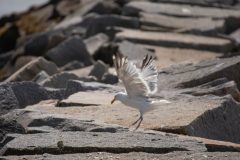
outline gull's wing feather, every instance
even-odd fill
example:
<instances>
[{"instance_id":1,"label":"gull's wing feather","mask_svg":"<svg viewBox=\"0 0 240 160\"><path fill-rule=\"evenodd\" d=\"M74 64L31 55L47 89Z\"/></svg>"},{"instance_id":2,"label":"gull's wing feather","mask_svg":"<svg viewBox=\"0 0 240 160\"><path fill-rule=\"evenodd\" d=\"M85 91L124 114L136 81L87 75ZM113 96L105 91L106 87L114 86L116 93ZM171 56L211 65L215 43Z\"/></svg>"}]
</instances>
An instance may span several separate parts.
<instances>
[{"instance_id":1,"label":"gull's wing feather","mask_svg":"<svg viewBox=\"0 0 240 160\"><path fill-rule=\"evenodd\" d=\"M119 79L121 79L125 87L127 93L130 97L134 97L139 96L147 97L150 90L148 86L148 85L147 81L144 80L141 74L141 70L137 68L135 64L130 61L128 61L126 57L124 58L119 54L118 53L114 59L114 62L115 66Z\"/></svg>"},{"instance_id":2,"label":"gull's wing feather","mask_svg":"<svg viewBox=\"0 0 240 160\"><path fill-rule=\"evenodd\" d=\"M153 57L147 55L143 61L142 63L141 70L143 72L141 72L143 79L147 82L149 89L149 93L147 94L153 94L157 92L158 88L157 81L158 83L158 72L156 66L152 64L153 60Z\"/></svg>"}]
</instances>

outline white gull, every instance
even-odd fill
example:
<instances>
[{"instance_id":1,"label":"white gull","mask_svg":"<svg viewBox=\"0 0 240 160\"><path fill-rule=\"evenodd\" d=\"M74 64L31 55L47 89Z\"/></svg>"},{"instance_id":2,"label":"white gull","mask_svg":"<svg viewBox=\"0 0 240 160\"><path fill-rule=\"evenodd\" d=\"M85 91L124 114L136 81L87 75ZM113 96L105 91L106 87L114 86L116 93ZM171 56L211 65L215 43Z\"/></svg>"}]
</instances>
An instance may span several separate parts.
<instances>
[{"instance_id":1,"label":"white gull","mask_svg":"<svg viewBox=\"0 0 240 160\"><path fill-rule=\"evenodd\" d=\"M126 92L120 92L116 94L114 98L111 102L112 105L116 99L117 100L121 102L127 106L129 106L139 110L140 114L140 116L132 125L138 124L137 125L135 130L138 129L143 119L143 114L161 105L169 104L170 102L166 100L152 101L150 98L150 96L157 92L158 87L157 83L158 79L158 72L156 66L153 65L153 57L148 55L143 59L141 63L133 62L135 61L129 61L127 57L123 57L121 54L117 54L113 58L114 65L116 69L117 74L120 80L122 80L126 90Z\"/></svg>"}]
</instances>

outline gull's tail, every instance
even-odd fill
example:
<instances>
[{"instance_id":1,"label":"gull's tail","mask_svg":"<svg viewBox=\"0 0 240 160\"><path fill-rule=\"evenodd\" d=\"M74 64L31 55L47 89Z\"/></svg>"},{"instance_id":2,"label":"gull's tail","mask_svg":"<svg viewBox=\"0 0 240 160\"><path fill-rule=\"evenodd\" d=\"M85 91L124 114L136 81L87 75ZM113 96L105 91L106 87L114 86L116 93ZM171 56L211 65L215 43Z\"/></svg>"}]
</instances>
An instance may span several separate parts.
<instances>
[{"instance_id":1,"label":"gull's tail","mask_svg":"<svg viewBox=\"0 0 240 160\"><path fill-rule=\"evenodd\" d=\"M160 106L166 106L170 104L171 104L171 102L167 100L163 99L162 100L154 101L153 100L151 105L153 109L155 109Z\"/></svg>"},{"instance_id":2,"label":"gull's tail","mask_svg":"<svg viewBox=\"0 0 240 160\"><path fill-rule=\"evenodd\" d=\"M152 101L152 103L161 105L162 104L170 104L171 102L167 100L163 99L162 100L154 101Z\"/></svg>"}]
</instances>

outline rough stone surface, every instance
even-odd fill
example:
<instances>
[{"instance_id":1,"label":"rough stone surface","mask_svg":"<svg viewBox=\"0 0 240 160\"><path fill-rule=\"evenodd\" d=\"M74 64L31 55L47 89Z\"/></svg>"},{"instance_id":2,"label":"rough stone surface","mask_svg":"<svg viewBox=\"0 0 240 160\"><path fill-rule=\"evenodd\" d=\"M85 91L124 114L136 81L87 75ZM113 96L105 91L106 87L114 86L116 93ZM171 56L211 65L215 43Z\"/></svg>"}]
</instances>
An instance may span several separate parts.
<instances>
[{"instance_id":1,"label":"rough stone surface","mask_svg":"<svg viewBox=\"0 0 240 160\"><path fill-rule=\"evenodd\" d=\"M33 56L22 56L18 58L17 58L15 63L14 66L14 71L16 71L24 66L30 62L35 60L37 57Z\"/></svg>"},{"instance_id":2,"label":"rough stone surface","mask_svg":"<svg viewBox=\"0 0 240 160\"><path fill-rule=\"evenodd\" d=\"M11 140L15 138L17 136L12 136L7 134L13 134L17 133L18 134L24 134L28 131L27 130L24 123L20 123L19 117L21 117L23 119L28 117L23 117L30 111L19 109L15 109L11 111L10 111L6 114L5 115L1 115L0 120L0 151L2 147ZM2 138L1 136L2 134Z\"/></svg>"},{"instance_id":3,"label":"rough stone surface","mask_svg":"<svg viewBox=\"0 0 240 160\"><path fill-rule=\"evenodd\" d=\"M50 90L48 90L32 82L11 82L7 83L1 84L0 89L1 93L1 101L0 99L1 106L1 114L4 114L13 109L20 108L37 103L42 100L51 99L61 99L62 97L61 92L54 91Z\"/></svg>"},{"instance_id":4,"label":"rough stone surface","mask_svg":"<svg viewBox=\"0 0 240 160\"><path fill-rule=\"evenodd\" d=\"M45 133L65 131L78 131L101 132L110 132L112 133L126 131L128 130L124 128L117 125L113 125L96 122L93 120L85 120L78 118L72 118L71 116L67 115L50 114L46 113L41 113L41 111L35 111L31 110L19 109L20 110L15 110L5 115L0 119L1 130L4 133L26 133L30 134L39 133Z\"/></svg>"},{"instance_id":5,"label":"rough stone surface","mask_svg":"<svg viewBox=\"0 0 240 160\"><path fill-rule=\"evenodd\" d=\"M81 62L77 61L73 60L75 61L72 61L68 63L60 68L61 71L65 71L77 69L85 67L83 66L85 65Z\"/></svg>"},{"instance_id":6,"label":"rough stone surface","mask_svg":"<svg viewBox=\"0 0 240 160\"><path fill-rule=\"evenodd\" d=\"M202 0L197 0L193 1L189 0L154 0L157 2L167 2L171 3L184 4L196 5L203 6L212 6L221 8L222 7L226 7L226 5L232 6L232 5L234 6L236 2L233 1L235 0L221 0L217 1L213 0L206 0L208 1Z\"/></svg>"},{"instance_id":7,"label":"rough stone surface","mask_svg":"<svg viewBox=\"0 0 240 160\"><path fill-rule=\"evenodd\" d=\"M18 81L27 81L31 80L40 72L44 70L47 74L52 75L58 72L58 70L57 66L53 63L48 61L41 57L30 62L21 68L13 74L7 79L6 78L5 82Z\"/></svg>"},{"instance_id":8,"label":"rough stone surface","mask_svg":"<svg viewBox=\"0 0 240 160\"><path fill-rule=\"evenodd\" d=\"M202 60L207 60L216 58L224 55L224 53L215 52L207 51L192 49L187 49L171 47L172 48L158 46L146 45L144 45L144 49L145 48L148 50L154 51L156 58L155 64L158 66L158 69L169 67L172 65L180 64L193 63L197 63Z\"/></svg>"},{"instance_id":9,"label":"rough stone surface","mask_svg":"<svg viewBox=\"0 0 240 160\"><path fill-rule=\"evenodd\" d=\"M138 60L143 59L146 55L150 55L154 57L155 57L154 53L148 50L142 46L138 45L134 43L132 43L128 41L122 41L122 42L118 44L118 51L123 55L127 57L131 60Z\"/></svg>"},{"instance_id":10,"label":"rough stone surface","mask_svg":"<svg viewBox=\"0 0 240 160\"><path fill-rule=\"evenodd\" d=\"M37 83L38 84L45 80L46 79L50 77L45 71L42 71L40 72L34 77L32 81Z\"/></svg>"},{"instance_id":11,"label":"rough stone surface","mask_svg":"<svg viewBox=\"0 0 240 160\"><path fill-rule=\"evenodd\" d=\"M237 57L219 59L207 60L194 64L182 64L173 66L162 70L159 75L159 88L183 87L192 87L200 85L217 79L226 77L228 80L232 80L236 82L238 88L240 87L238 70L239 66L240 56L235 56Z\"/></svg>"},{"instance_id":12,"label":"rough stone surface","mask_svg":"<svg viewBox=\"0 0 240 160\"><path fill-rule=\"evenodd\" d=\"M146 114L142 123L141 128L151 129L174 133L179 133L188 135L197 136L219 140L229 141L239 143L240 137L238 136L239 130L239 123L238 119L240 119L239 114L240 112L238 103L228 96L224 97L219 97L210 95L194 97L189 95L183 95L168 91L168 92L162 95L169 98L172 103L168 105L160 105L154 110ZM59 102L58 106L75 106L74 111L67 112L73 116L102 121L111 124L117 124L125 126L129 126L132 122L138 118L138 111L122 104L116 101L112 106L110 103L113 98L115 92L119 92L121 88L117 91L111 90L108 92L104 91L86 92L79 92L72 95L66 99ZM56 109L47 107L43 109L49 111L52 113L67 113ZM94 98L90 97L94 93ZM156 101L160 99L156 97ZM38 105L33 108L38 108Z\"/></svg>"},{"instance_id":13,"label":"rough stone surface","mask_svg":"<svg viewBox=\"0 0 240 160\"><path fill-rule=\"evenodd\" d=\"M117 84L118 82L118 77L117 76L110 73L105 73L102 78L101 81L102 83L111 84Z\"/></svg>"},{"instance_id":14,"label":"rough stone surface","mask_svg":"<svg viewBox=\"0 0 240 160\"><path fill-rule=\"evenodd\" d=\"M54 31L52 32L48 32L40 33L35 35L30 38L29 39L24 46L25 53L26 55L43 56L47 51L48 50L54 47L67 38L65 36L61 31Z\"/></svg>"},{"instance_id":15,"label":"rough stone surface","mask_svg":"<svg viewBox=\"0 0 240 160\"><path fill-rule=\"evenodd\" d=\"M66 86L67 81L70 80L77 80L80 78L74 74L65 72L61 72L61 73L54 74L54 75L46 79L39 84L45 87L58 88L65 88Z\"/></svg>"},{"instance_id":16,"label":"rough stone surface","mask_svg":"<svg viewBox=\"0 0 240 160\"><path fill-rule=\"evenodd\" d=\"M235 82L233 81L226 82L222 80L228 80L225 78L220 78L202 85L188 89L186 89L186 91L181 92L183 93L190 94L196 96L201 96L210 94L219 96L223 96L227 94L230 94L236 101L240 102L240 93L237 87ZM221 82L222 81L224 82Z\"/></svg>"},{"instance_id":17,"label":"rough stone surface","mask_svg":"<svg viewBox=\"0 0 240 160\"><path fill-rule=\"evenodd\" d=\"M178 46L180 48L187 48L205 50L219 52L226 52L231 51L234 47L233 43L230 40L218 38L199 36L187 34L174 33L154 32L149 32L136 30L124 29L123 28L122 32L118 33L117 32L116 39L121 40L128 40L134 42L143 44L156 45L164 46L169 47L174 47Z\"/></svg>"},{"instance_id":18,"label":"rough stone surface","mask_svg":"<svg viewBox=\"0 0 240 160\"><path fill-rule=\"evenodd\" d=\"M67 82L66 91L66 95L70 95L77 92L82 91L87 91L102 90L106 89L106 90L115 88L114 86L110 85L97 82L86 82L75 80L70 80Z\"/></svg>"},{"instance_id":19,"label":"rough stone surface","mask_svg":"<svg viewBox=\"0 0 240 160\"><path fill-rule=\"evenodd\" d=\"M110 104L110 102L112 99L112 97L108 95L110 94L105 93L93 92L82 92L82 91L71 95L66 99L60 101L57 105L59 107L77 106L100 106L102 104ZM90 93L94 94L94 100L90 95ZM93 88L89 87L88 87L89 89L87 90L94 90Z\"/></svg>"},{"instance_id":20,"label":"rough stone surface","mask_svg":"<svg viewBox=\"0 0 240 160\"><path fill-rule=\"evenodd\" d=\"M109 66L105 64L103 63L105 62L99 61L98 60L92 69L89 74L89 76L93 76L97 78L97 80L98 80L100 81L105 73L109 72L108 71Z\"/></svg>"},{"instance_id":21,"label":"rough stone surface","mask_svg":"<svg viewBox=\"0 0 240 160\"><path fill-rule=\"evenodd\" d=\"M240 29L237 30L230 34L231 37L235 40L238 45L240 45Z\"/></svg>"},{"instance_id":22,"label":"rough stone surface","mask_svg":"<svg viewBox=\"0 0 240 160\"><path fill-rule=\"evenodd\" d=\"M8 52L0 54L0 68L4 67L5 64L6 66L6 64L10 59L13 54L15 54L15 52L13 51L9 51L11 52Z\"/></svg>"},{"instance_id":23,"label":"rough stone surface","mask_svg":"<svg viewBox=\"0 0 240 160\"><path fill-rule=\"evenodd\" d=\"M63 132L58 134L54 133L43 133L27 135L22 135L9 142L5 147L4 155L14 155L31 154L29 155L37 154L50 153L54 154L59 153L77 153L86 152L90 150L109 152L116 153L134 152L135 151L139 152L158 153L166 153L176 151L197 151L201 152L206 151L204 144L198 142L193 140L184 141L184 139L179 138L176 136L172 136L157 134L146 134L134 132L111 133L91 132L92 133L84 132ZM61 148L58 145L60 141L64 144Z\"/></svg>"},{"instance_id":24,"label":"rough stone surface","mask_svg":"<svg viewBox=\"0 0 240 160\"><path fill-rule=\"evenodd\" d=\"M118 4L113 1L96 0L93 1L85 5L84 8L82 8L75 13L82 15L85 15L89 13L95 13L103 15L110 14L119 14L121 12L119 7Z\"/></svg>"},{"instance_id":25,"label":"rough stone surface","mask_svg":"<svg viewBox=\"0 0 240 160\"><path fill-rule=\"evenodd\" d=\"M92 62L91 58L82 39L78 36L73 36L64 41L54 48L50 50L46 53L46 57L47 57L54 62L59 66L62 66L74 60L77 60L84 63L84 65L90 65Z\"/></svg>"},{"instance_id":26,"label":"rough stone surface","mask_svg":"<svg viewBox=\"0 0 240 160\"><path fill-rule=\"evenodd\" d=\"M109 39L108 36L102 33L100 33L96 35L88 38L89 39L84 40L84 42L86 45L88 51L90 55L94 55L100 48L102 46L106 43L107 43Z\"/></svg>"},{"instance_id":27,"label":"rough stone surface","mask_svg":"<svg viewBox=\"0 0 240 160\"><path fill-rule=\"evenodd\" d=\"M191 33L200 34L211 35L215 35L219 33L224 33L225 31L225 27L224 20L216 20L209 18L204 18L180 17L167 16L165 15L147 13L142 12L140 15L141 26L142 28L151 27L155 29L164 29L168 31L175 31Z\"/></svg>"},{"instance_id":28,"label":"rough stone surface","mask_svg":"<svg viewBox=\"0 0 240 160\"><path fill-rule=\"evenodd\" d=\"M12 89L9 87L5 85L1 85L0 88L0 101L1 111L0 113L1 115L6 113L10 110L17 108L18 108L19 104L19 102L18 102L16 97Z\"/></svg>"},{"instance_id":29,"label":"rough stone surface","mask_svg":"<svg viewBox=\"0 0 240 160\"><path fill-rule=\"evenodd\" d=\"M89 37L94 35L98 33L105 32L108 27L118 26L119 27L134 28L136 29L140 27L139 20L137 18L133 18L121 16L115 15L104 15L102 16L98 16L93 20L92 20L88 26L86 35ZM99 27L96 27L97 26Z\"/></svg>"},{"instance_id":30,"label":"rough stone surface","mask_svg":"<svg viewBox=\"0 0 240 160\"><path fill-rule=\"evenodd\" d=\"M118 159L124 160L135 159L147 160L151 159L166 160L176 160L174 159L183 160L190 159L207 160L205 159L214 160L220 160L218 159L225 160L238 160L240 155L240 153L234 152L205 152L201 153L193 152L174 152L166 154L157 154L142 152L121 153L121 154L101 152L94 152L92 153L88 153L68 154L54 155L50 154L36 155L16 156L6 156L0 157L1 159L6 160L23 160L21 159L31 160L33 159L38 160L47 159L56 160L63 159L61 160L66 160L93 159L99 160L103 159L107 160Z\"/></svg>"},{"instance_id":31,"label":"rough stone surface","mask_svg":"<svg viewBox=\"0 0 240 160\"><path fill-rule=\"evenodd\" d=\"M123 11L122 11L124 15L136 15L141 11L143 11L149 13L154 13L178 16L197 17L206 17L221 18L225 18L233 16L238 17L240 16L240 12L236 10L224 9L215 8L186 5L172 4L158 3L139 1L134 1L136 2L131 2L124 6Z\"/></svg>"}]
</instances>

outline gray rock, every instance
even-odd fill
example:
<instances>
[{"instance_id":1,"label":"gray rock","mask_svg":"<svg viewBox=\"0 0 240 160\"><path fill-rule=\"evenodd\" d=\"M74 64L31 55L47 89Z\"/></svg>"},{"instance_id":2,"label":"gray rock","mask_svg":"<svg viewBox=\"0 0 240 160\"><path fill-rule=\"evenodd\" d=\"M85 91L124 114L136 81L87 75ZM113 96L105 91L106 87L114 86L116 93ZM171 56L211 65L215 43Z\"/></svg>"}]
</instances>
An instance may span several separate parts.
<instances>
[{"instance_id":1,"label":"gray rock","mask_svg":"<svg viewBox=\"0 0 240 160\"><path fill-rule=\"evenodd\" d=\"M35 83L31 82L15 82L11 83L7 83L4 85L10 86L12 89L18 101L20 107L22 108L28 105L30 105L38 103L40 101L50 99L60 99L62 98L60 92L59 95L56 91L52 90L44 89L46 88L42 87Z\"/></svg>"},{"instance_id":2,"label":"gray rock","mask_svg":"<svg viewBox=\"0 0 240 160\"><path fill-rule=\"evenodd\" d=\"M161 3L157 3L141 1L133 1L124 6L123 11L122 9L123 15L137 15L142 11L149 13L153 13L169 15L177 16L196 17L204 17L221 18L234 17L238 17L240 16L240 12L236 10L226 9L208 7L204 7L187 5Z\"/></svg>"},{"instance_id":3,"label":"gray rock","mask_svg":"<svg viewBox=\"0 0 240 160\"><path fill-rule=\"evenodd\" d=\"M34 56L21 56L17 58L17 55L16 57L14 67L14 71L17 71L18 70L30 62L35 60L36 59L38 58Z\"/></svg>"},{"instance_id":4,"label":"gray rock","mask_svg":"<svg viewBox=\"0 0 240 160\"><path fill-rule=\"evenodd\" d=\"M168 68L163 69L159 74L159 88L163 89L164 88L184 87L182 88L190 87L194 87L205 83L210 82L219 78L223 78L224 77L228 79L228 80L232 80L236 82L238 89L240 86L240 81L239 83L240 75L238 74L240 57L238 56L234 56L236 57L219 59L208 60L202 61L196 64L187 64L175 65Z\"/></svg>"},{"instance_id":5,"label":"gray rock","mask_svg":"<svg viewBox=\"0 0 240 160\"><path fill-rule=\"evenodd\" d=\"M151 133L152 134L146 134L135 132L110 133L92 132L91 133L85 132L63 132L59 134L53 133L44 133L25 135L16 138L8 143L5 147L5 151L3 154L6 156L19 154L18 155L28 154L28 155L48 153L53 154L60 153L64 154L69 153L80 153L90 151L92 150L97 151L117 153L133 152L133 151L137 152L160 153L166 153L176 151L195 151L202 152L206 151L206 147L202 144L196 141L192 140L185 140L175 136L164 135ZM61 147L57 144L62 143Z\"/></svg>"},{"instance_id":6,"label":"gray rock","mask_svg":"<svg viewBox=\"0 0 240 160\"><path fill-rule=\"evenodd\" d=\"M78 9L82 7L80 6L85 4L83 3L82 3L79 1L59 1L56 5L56 10L59 15L60 13L60 15L65 17L66 16L73 13L74 12Z\"/></svg>"},{"instance_id":7,"label":"gray rock","mask_svg":"<svg viewBox=\"0 0 240 160\"><path fill-rule=\"evenodd\" d=\"M105 90L112 89L114 86L101 83L97 82L86 82L75 80L69 80L66 87L66 96L81 91L88 91L101 90Z\"/></svg>"},{"instance_id":8,"label":"gray rock","mask_svg":"<svg viewBox=\"0 0 240 160\"><path fill-rule=\"evenodd\" d=\"M5 145L7 138L7 136L6 135L10 133L17 133L22 134L26 133L24 126L19 123L18 124L17 117L18 119L19 115L23 115L26 111L14 110L0 117L0 149Z\"/></svg>"},{"instance_id":9,"label":"gray rock","mask_svg":"<svg viewBox=\"0 0 240 160\"><path fill-rule=\"evenodd\" d=\"M87 120L75 119L70 116L66 115L52 114L46 113L42 113L39 111L31 111L23 109L18 109L20 110L15 110L5 115L0 119L0 123L2 130L6 133L26 133L30 134L37 133L47 133L51 132L68 131L78 131L101 132L110 132L112 133L126 131L128 130L117 125L113 125L102 123L98 123L93 120ZM17 126L14 131L13 125ZM5 125L9 123L9 126ZM40 105L42 104L37 104Z\"/></svg>"},{"instance_id":10,"label":"gray rock","mask_svg":"<svg viewBox=\"0 0 240 160\"><path fill-rule=\"evenodd\" d=\"M93 68L92 69L89 74L89 76L93 76L97 78L98 81L102 81L101 80L104 74L108 72L108 70L109 66L105 64L101 61L97 61Z\"/></svg>"},{"instance_id":11,"label":"gray rock","mask_svg":"<svg viewBox=\"0 0 240 160\"><path fill-rule=\"evenodd\" d=\"M39 102L40 101L48 99L61 99L62 97L61 92L54 91L52 90L48 90L32 82L12 82L10 83L5 83L0 85L0 91L1 99L0 97L1 110L0 114L4 114L8 112L13 109L22 108L26 107L25 106L34 104Z\"/></svg>"},{"instance_id":12,"label":"gray rock","mask_svg":"<svg viewBox=\"0 0 240 160\"><path fill-rule=\"evenodd\" d=\"M236 101L240 102L240 93L237 87L235 82L233 81L226 82L218 85L209 87L208 85L211 84L216 83L216 81L222 79L218 79L216 80L211 82L209 82L206 84L201 85L193 88L187 89L187 91L183 91L182 93L189 94L196 96L201 96L210 94L220 96L224 96L228 94L230 94Z\"/></svg>"},{"instance_id":13,"label":"gray rock","mask_svg":"<svg viewBox=\"0 0 240 160\"><path fill-rule=\"evenodd\" d=\"M225 33L225 21L221 19L222 20L217 20L210 18L202 18L182 17L176 17L158 14L153 14L141 12L140 15L141 26L142 28L151 27L155 29L164 29L168 31L175 31L189 33L209 35L216 35L219 33Z\"/></svg>"},{"instance_id":14,"label":"gray rock","mask_svg":"<svg viewBox=\"0 0 240 160\"><path fill-rule=\"evenodd\" d=\"M105 73L102 78L101 81L103 83L110 84L114 84L118 83L118 77L117 76L110 73Z\"/></svg>"},{"instance_id":15,"label":"gray rock","mask_svg":"<svg viewBox=\"0 0 240 160\"><path fill-rule=\"evenodd\" d=\"M66 39L66 37L63 33L62 31L56 30L55 31L51 31L37 34L33 35L26 43L24 47L25 53L27 55L41 56L45 54L48 50L54 47L60 43L64 40Z\"/></svg>"},{"instance_id":16,"label":"gray rock","mask_svg":"<svg viewBox=\"0 0 240 160\"><path fill-rule=\"evenodd\" d=\"M118 44L118 51L123 55L127 57L131 60L141 60L147 55L151 55L151 56L155 57L154 53L148 50L142 46L128 41L122 41L122 42Z\"/></svg>"},{"instance_id":17,"label":"gray rock","mask_svg":"<svg viewBox=\"0 0 240 160\"><path fill-rule=\"evenodd\" d=\"M200 152L202 153L194 152L186 152L182 151L180 152L173 152L165 154L157 154L142 152L135 152L116 154L117 153L97 152L86 153L68 154L64 154L56 155L52 154L34 155L14 156L6 156L0 157L1 159L6 160L14 160L25 159L29 160L32 159L37 160L48 159L55 160L64 159L69 160L90 159L97 159L95 158L104 159L122 159L120 160L136 159L147 160L152 159L165 160L176 159L180 160L193 159L203 160L207 159L216 160L222 159L220 160L236 160L240 157L240 153L236 152Z\"/></svg>"},{"instance_id":18,"label":"gray rock","mask_svg":"<svg viewBox=\"0 0 240 160\"><path fill-rule=\"evenodd\" d=\"M102 16L97 16L92 20L89 23L87 29L86 37L89 37L95 35L95 34L103 32L104 33L110 27L119 26L117 27L133 28L138 29L140 26L139 20L136 18L132 18L123 16L113 15L100 15Z\"/></svg>"},{"instance_id":19,"label":"gray rock","mask_svg":"<svg viewBox=\"0 0 240 160\"><path fill-rule=\"evenodd\" d=\"M100 60L107 64L109 64L111 66L113 65L113 61L112 56L116 53L118 49L117 44L113 42L108 42L110 43L106 43L100 47L98 51L93 55L93 58L96 60Z\"/></svg>"},{"instance_id":20,"label":"gray rock","mask_svg":"<svg viewBox=\"0 0 240 160\"><path fill-rule=\"evenodd\" d=\"M204 6L208 6L206 7L212 6L222 8L223 6L223 8L228 6L232 6L235 5L236 1L232 0L217 0L219 1L211 0L197 0L193 1L189 0L155 0L155 2L166 2L170 3L185 4L195 5Z\"/></svg>"},{"instance_id":21,"label":"gray rock","mask_svg":"<svg viewBox=\"0 0 240 160\"><path fill-rule=\"evenodd\" d=\"M230 34L230 37L234 39L239 46L240 44L240 29L237 30Z\"/></svg>"},{"instance_id":22,"label":"gray rock","mask_svg":"<svg viewBox=\"0 0 240 160\"><path fill-rule=\"evenodd\" d=\"M80 78L74 74L65 72L60 72L62 73L58 73L51 76L40 83L40 85L45 86L43 87L58 88L65 88L68 80L77 80Z\"/></svg>"},{"instance_id":23,"label":"gray rock","mask_svg":"<svg viewBox=\"0 0 240 160\"><path fill-rule=\"evenodd\" d=\"M50 77L45 71L42 71L38 73L32 80L32 81L37 83L38 84L39 84L46 79Z\"/></svg>"},{"instance_id":24,"label":"gray rock","mask_svg":"<svg viewBox=\"0 0 240 160\"><path fill-rule=\"evenodd\" d=\"M84 42L86 45L87 49L91 56L93 56L100 48L102 46L108 42L109 41L109 37L106 35L102 33L100 33L98 34L93 36L88 38L89 39L84 40Z\"/></svg>"},{"instance_id":25,"label":"gray rock","mask_svg":"<svg viewBox=\"0 0 240 160\"><path fill-rule=\"evenodd\" d=\"M12 56L13 55L16 53L13 51L8 51L10 52L2 53L0 55L0 68L4 67L11 58Z\"/></svg>"},{"instance_id":26,"label":"gray rock","mask_svg":"<svg viewBox=\"0 0 240 160\"><path fill-rule=\"evenodd\" d=\"M58 70L57 66L53 63L48 61L41 57L30 62L21 68L13 74L7 79L6 78L5 82L18 81L29 81L33 79L39 72L44 71L48 74L51 75L52 75L58 72Z\"/></svg>"},{"instance_id":27,"label":"gray rock","mask_svg":"<svg viewBox=\"0 0 240 160\"><path fill-rule=\"evenodd\" d=\"M7 24L2 26L4 27L1 27L0 40L0 54L13 50L15 47L16 46L18 37L20 37L20 33L19 29L16 24L12 23L7 23L9 24L5 23Z\"/></svg>"},{"instance_id":28,"label":"gray rock","mask_svg":"<svg viewBox=\"0 0 240 160\"><path fill-rule=\"evenodd\" d=\"M144 115L144 119L140 127L159 131L196 136L217 140L228 141L236 143L239 143L240 139L239 133L240 107L239 103L233 100L231 96L217 97L219 96L209 95L195 96L180 94L176 91L167 90L168 94L157 95L152 99L157 103L163 97L171 102L169 105L158 105L155 110ZM116 103L111 106L110 102L113 98L113 95L121 90L121 88L117 91L112 89L111 92L106 92L106 88L104 91L78 92L69 96L68 98L60 101L59 104L65 107L70 106L75 106L78 117L83 117L99 121L103 121L107 123L111 123L114 121L115 124L126 125L124 126L131 124L136 118L136 111L129 107L125 107L120 103ZM111 115L105 114L111 112ZM91 98L93 94L95 98ZM162 88L161 92L164 92ZM69 114L72 114L70 110Z\"/></svg>"},{"instance_id":29,"label":"gray rock","mask_svg":"<svg viewBox=\"0 0 240 160\"><path fill-rule=\"evenodd\" d=\"M62 66L74 60L77 60L84 63L84 65L90 65L92 62L91 58L82 39L78 36L74 36L72 37L71 37L61 43L56 47L50 50L46 53L46 57L54 62L59 66Z\"/></svg>"},{"instance_id":30,"label":"gray rock","mask_svg":"<svg viewBox=\"0 0 240 160\"><path fill-rule=\"evenodd\" d=\"M122 32L117 33L115 38L117 39L115 40L128 40L132 42L144 44L148 45L152 45L176 48L185 48L203 50L218 52L229 52L234 49L234 45L231 41L227 39L202 36L189 34L172 33L168 32L149 32L137 30L123 29L122 28Z\"/></svg>"},{"instance_id":31,"label":"gray rock","mask_svg":"<svg viewBox=\"0 0 240 160\"><path fill-rule=\"evenodd\" d=\"M186 129L189 135L194 136L202 137L206 137L210 139L220 140L233 142L238 143L240 143L240 139L239 134L240 130L239 125L240 127L239 123L235 120L240 118L239 112L240 114L240 109L239 104L232 100L228 100L228 101L223 102L221 106L212 110L206 111L203 115L192 122ZM224 134L220 134L224 132L226 133ZM207 124L212 124L210 125Z\"/></svg>"},{"instance_id":32,"label":"gray rock","mask_svg":"<svg viewBox=\"0 0 240 160\"><path fill-rule=\"evenodd\" d=\"M84 66L85 65L81 62L75 60L73 61L68 63L60 68L61 71L67 71L77 69L83 68Z\"/></svg>"},{"instance_id":33,"label":"gray rock","mask_svg":"<svg viewBox=\"0 0 240 160\"><path fill-rule=\"evenodd\" d=\"M117 3L116 3L113 1L97 0L95 0L85 5L81 8L79 9L81 10L76 11L76 14L83 16L87 15L89 13L106 14L119 14L121 12L120 8Z\"/></svg>"},{"instance_id":34,"label":"gray rock","mask_svg":"<svg viewBox=\"0 0 240 160\"><path fill-rule=\"evenodd\" d=\"M0 115L5 114L11 110L19 107L19 103L11 87L9 87L6 85L0 85L0 107L1 107L0 111Z\"/></svg>"}]
</instances>

